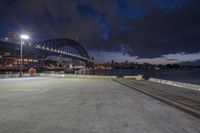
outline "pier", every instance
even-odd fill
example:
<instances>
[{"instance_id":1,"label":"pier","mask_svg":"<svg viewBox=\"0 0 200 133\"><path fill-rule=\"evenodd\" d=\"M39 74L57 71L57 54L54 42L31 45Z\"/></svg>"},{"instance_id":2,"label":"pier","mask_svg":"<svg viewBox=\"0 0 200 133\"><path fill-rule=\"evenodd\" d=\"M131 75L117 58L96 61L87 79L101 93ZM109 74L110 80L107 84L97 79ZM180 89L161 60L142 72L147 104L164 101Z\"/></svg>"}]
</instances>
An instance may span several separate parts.
<instances>
[{"instance_id":1,"label":"pier","mask_svg":"<svg viewBox=\"0 0 200 133\"><path fill-rule=\"evenodd\" d=\"M157 98L159 96L164 99L164 98L181 104L181 99L188 105L182 105L199 112L200 95L199 91L192 90L165 85L148 81L137 81L132 79L102 78L81 77L77 78L69 77L48 77L42 77L20 78L14 78L0 79L0 132L5 133L19 132L20 133L34 133L38 132L47 133L67 133L87 133L91 132L96 133L128 133L132 132L143 133L159 133L163 132L167 133L178 132L185 133L187 132L196 133L200 132L200 120L197 115L192 114L174 106Z\"/></svg>"}]
</instances>

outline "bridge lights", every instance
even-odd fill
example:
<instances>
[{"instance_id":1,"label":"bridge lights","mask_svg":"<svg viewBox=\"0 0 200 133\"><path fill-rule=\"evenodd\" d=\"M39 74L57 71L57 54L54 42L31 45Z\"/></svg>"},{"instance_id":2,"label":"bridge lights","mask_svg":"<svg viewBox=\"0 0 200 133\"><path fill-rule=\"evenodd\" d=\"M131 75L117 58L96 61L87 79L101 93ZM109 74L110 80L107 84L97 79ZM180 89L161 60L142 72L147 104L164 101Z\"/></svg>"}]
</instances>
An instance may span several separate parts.
<instances>
[{"instance_id":1,"label":"bridge lights","mask_svg":"<svg viewBox=\"0 0 200 133\"><path fill-rule=\"evenodd\" d=\"M22 47L23 43L23 40L28 40L29 38L29 36L24 34L23 33L20 37L21 40L20 45L20 77L22 77L22 66L23 60L22 62L23 58L23 52L22 54L23 50L23 45Z\"/></svg>"}]
</instances>

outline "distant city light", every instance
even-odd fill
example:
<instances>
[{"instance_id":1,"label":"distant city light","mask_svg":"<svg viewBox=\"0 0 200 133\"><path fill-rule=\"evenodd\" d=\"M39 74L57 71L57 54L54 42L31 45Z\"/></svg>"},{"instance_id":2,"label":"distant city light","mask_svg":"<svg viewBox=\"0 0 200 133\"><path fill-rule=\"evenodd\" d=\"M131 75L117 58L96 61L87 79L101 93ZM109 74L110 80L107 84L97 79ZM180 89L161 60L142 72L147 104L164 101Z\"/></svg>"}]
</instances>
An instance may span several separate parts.
<instances>
[{"instance_id":1,"label":"distant city light","mask_svg":"<svg viewBox=\"0 0 200 133\"><path fill-rule=\"evenodd\" d=\"M27 35L21 35L20 38L25 40L29 39L29 36Z\"/></svg>"}]
</instances>

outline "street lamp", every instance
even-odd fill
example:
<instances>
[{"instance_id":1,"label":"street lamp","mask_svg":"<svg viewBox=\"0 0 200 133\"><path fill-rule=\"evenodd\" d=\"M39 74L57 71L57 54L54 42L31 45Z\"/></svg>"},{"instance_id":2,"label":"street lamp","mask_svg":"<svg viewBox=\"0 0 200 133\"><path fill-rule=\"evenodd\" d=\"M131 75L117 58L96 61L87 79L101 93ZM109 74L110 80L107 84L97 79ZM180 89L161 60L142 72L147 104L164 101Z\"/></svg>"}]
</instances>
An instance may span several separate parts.
<instances>
[{"instance_id":1,"label":"street lamp","mask_svg":"<svg viewBox=\"0 0 200 133\"><path fill-rule=\"evenodd\" d=\"M23 45L23 42L21 41L26 40L30 39L29 38L29 36L28 35L24 35L24 34L20 36L20 77L22 77L22 65L23 61L22 63L23 57L23 52L22 54L23 50L22 52Z\"/></svg>"}]
</instances>

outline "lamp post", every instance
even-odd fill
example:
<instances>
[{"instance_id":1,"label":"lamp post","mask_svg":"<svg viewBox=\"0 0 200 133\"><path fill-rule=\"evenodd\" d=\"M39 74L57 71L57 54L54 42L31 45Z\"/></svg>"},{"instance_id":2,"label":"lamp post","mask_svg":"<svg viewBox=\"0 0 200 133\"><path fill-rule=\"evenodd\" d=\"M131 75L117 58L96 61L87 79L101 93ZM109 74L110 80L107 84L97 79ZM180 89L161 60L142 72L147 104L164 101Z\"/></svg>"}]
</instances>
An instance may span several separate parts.
<instances>
[{"instance_id":1,"label":"lamp post","mask_svg":"<svg viewBox=\"0 0 200 133\"><path fill-rule=\"evenodd\" d=\"M29 38L29 36L27 35L21 35L20 38L20 75L18 76L22 77L22 70L23 60L22 62L23 58L23 40L28 40Z\"/></svg>"}]
</instances>

